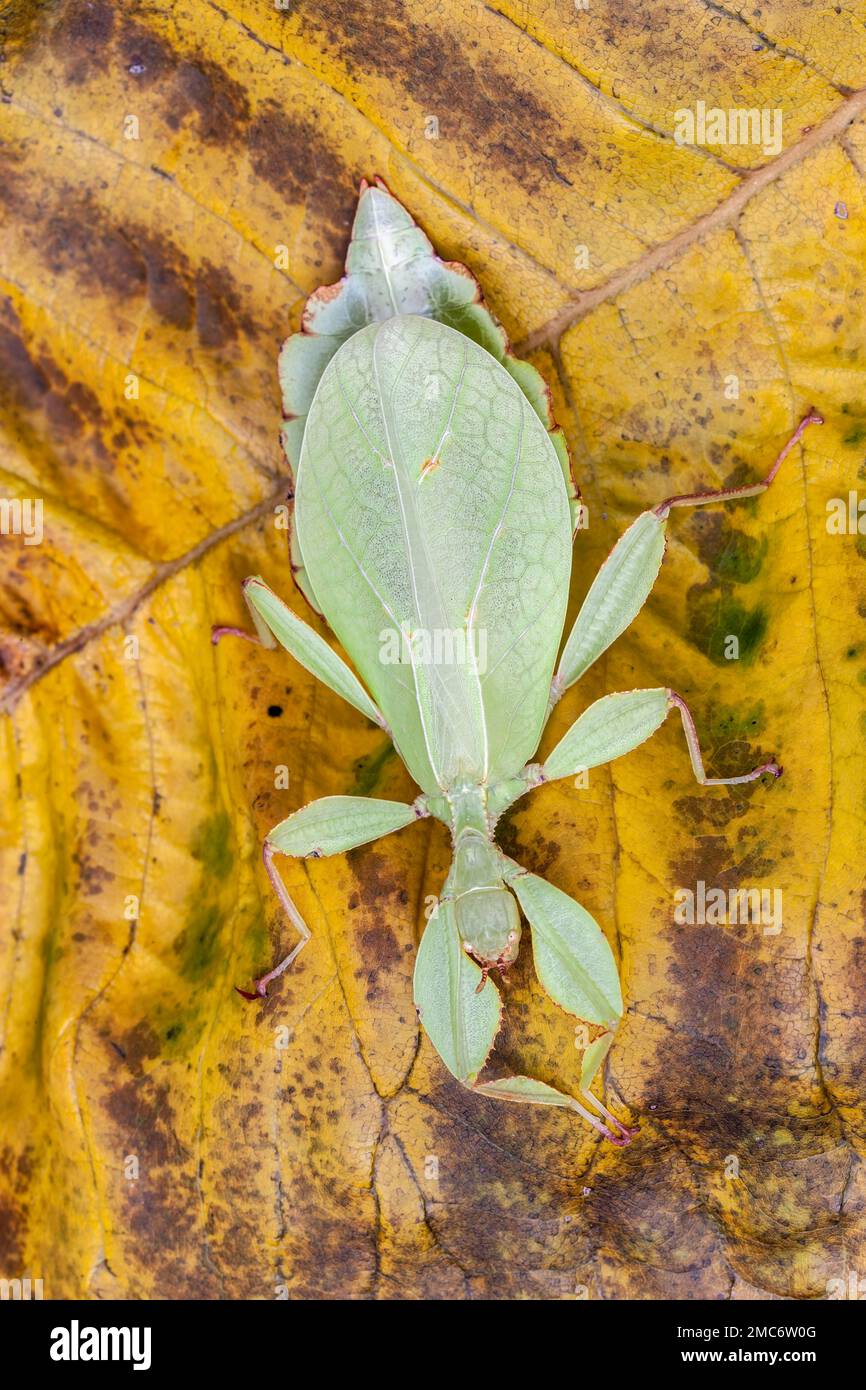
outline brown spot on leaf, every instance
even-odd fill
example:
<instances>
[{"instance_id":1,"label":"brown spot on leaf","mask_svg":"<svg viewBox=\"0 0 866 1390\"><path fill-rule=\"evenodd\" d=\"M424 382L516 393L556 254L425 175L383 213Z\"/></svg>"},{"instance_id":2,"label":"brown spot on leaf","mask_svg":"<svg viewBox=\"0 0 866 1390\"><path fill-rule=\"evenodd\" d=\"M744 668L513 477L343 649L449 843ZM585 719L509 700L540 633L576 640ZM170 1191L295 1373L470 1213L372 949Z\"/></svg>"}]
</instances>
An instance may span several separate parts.
<instances>
[{"instance_id":1,"label":"brown spot on leaf","mask_svg":"<svg viewBox=\"0 0 866 1390\"><path fill-rule=\"evenodd\" d=\"M533 831L530 837L520 835L515 818L520 815L522 808L518 805L507 809L496 826L496 840L506 854L515 859L532 872L545 877L556 863L560 855L560 846L557 841L546 837L538 830Z\"/></svg>"},{"instance_id":2,"label":"brown spot on leaf","mask_svg":"<svg viewBox=\"0 0 866 1390\"><path fill-rule=\"evenodd\" d=\"M25 1227L25 1219L22 1211L9 1197L0 1197L0 1267L8 1278L20 1277Z\"/></svg>"},{"instance_id":3,"label":"brown spot on leaf","mask_svg":"<svg viewBox=\"0 0 866 1390\"><path fill-rule=\"evenodd\" d=\"M94 284L105 293L124 299L143 292L146 284L146 269L143 257L124 230L107 220L103 211L88 195L67 195L66 190L61 190L63 202L43 220L40 241L45 258L55 271L74 274L84 282Z\"/></svg>"},{"instance_id":4,"label":"brown spot on leaf","mask_svg":"<svg viewBox=\"0 0 866 1390\"><path fill-rule=\"evenodd\" d=\"M399 944L392 930L384 923L359 932L357 936L362 961L371 965L387 967L395 965L401 960L402 954Z\"/></svg>"},{"instance_id":5,"label":"brown spot on leaf","mask_svg":"<svg viewBox=\"0 0 866 1390\"><path fill-rule=\"evenodd\" d=\"M29 427L33 417L42 414L53 445L61 438L79 437L89 430L93 431L92 447L101 460L105 457L105 449L96 432L106 421L97 397L90 387L81 382L70 382L56 362L45 353L35 356L26 343L20 321L10 301L0 299L0 409L20 424L26 420Z\"/></svg>"},{"instance_id":6,"label":"brown spot on leaf","mask_svg":"<svg viewBox=\"0 0 866 1390\"><path fill-rule=\"evenodd\" d=\"M156 313L165 321L178 328L187 329L192 326L194 313L194 297L189 276L189 263L185 254L177 249L172 242L149 233L139 232L135 237L135 243L145 261L147 273L147 290L150 303Z\"/></svg>"},{"instance_id":7,"label":"brown spot on leaf","mask_svg":"<svg viewBox=\"0 0 866 1390\"><path fill-rule=\"evenodd\" d=\"M95 861L88 855L82 852L74 852L71 861L77 865L79 877L79 886L84 897L92 897L101 894L105 886L114 881L115 875L103 865Z\"/></svg>"},{"instance_id":8,"label":"brown spot on leaf","mask_svg":"<svg viewBox=\"0 0 866 1390\"><path fill-rule=\"evenodd\" d=\"M176 95L166 117L168 124L175 130L191 112L198 117L198 133L204 142L225 145L238 136L240 129L249 118L249 102L243 87L212 61L198 57L182 61L177 69L175 84Z\"/></svg>"},{"instance_id":9,"label":"brown spot on leaf","mask_svg":"<svg viewBox=\"0 0 866 1390\"><path fill-rule=\"evenodd\" d=\"M50 39L51 48L64 63L67 82L73 85L81 84L104 70L107 50L114 32L115 22L114 6L106 0L74 0L62 9Z\"/></svg>"},{"instance_id":10,"label":"brown spot on leaf","mask_svg":"<svg viewBox=\"0 0 866 1390\"><path fill-rule=\"evenodd\" d=\"M169 1098L169 1087L150 1077L137 1077L114 1089L103 1101L104 1110L124 1131L132 1144L133 1140L141 1163L157 1167L180 1162L184 1156L184 1151L175 1133L175 1117Z\"/></svg>"},{"instance_id":11,"label":"brown spot on leaf","mask_svg":"<svg viewBox=\"0 0 866 1390\"><path fill-rule=\"evenodd\" d=\"M126 69L139 85L147 86L174 70L178 62L178 56L167 41L136 21L125 19L123 30L118 39L119 49Z\"/></svg>"},{"instance_id":12,"label":"brown spot on leaf","mask_svg":"<svg viewBox=\"0 0 866 1390\"><path fill-rule=\"evenodd\" d=\"M8 300L2 300L0 304L0 406L15 411L32 411L40 407L51 389L50 383L43 369L32 361L20 332L20 322Z\"/></svg>"},{"instance_id":13,"label":"brown spot on leaf","mask_svg":"<svg viewBox=\"0 0 866 1390\"><path fill-rule=\"evenodd\" d=\"M572 184L561 168L584 149L572 128L566 130L562 112L548 109L538 94L519 84L512 69L478 49L473 51L461 34L410 23L399 8L382 7L374 0L304 0L292 7L291 17L299 19L306 33L317 33L357 81L369 81L370 72L406 91L429 111L438 114L442 137L460 145L472 157L483 147L486 165L519 179L530 193L549 187L551 178L565 187Z\"/></svg>"},{"instance_id":14,"label":"brown spot on leaf","mask_svg":"<svg viewBox=\"0 0 866 1390\"><path fill-rule=\"evenodd\" d=\"M146 1020L142 1020L132 1028L128 1030L120 1037L118 1045L130 1070L137 1076L142 1076L144 1072L143 1062L156 1059L160 1055L162 1046L159 1036Z\"/></svg>"},{"instance_id":15,"label":"brown spot on leaf","mask_svg":"<svg viewBox=\"0 0 866 1390\"><path fill-rule=\"evenodd\" d=\"M320 125L312 120L288 115L276 101L268 100L262 104L249 130L248 144L254 172L290 203L307 202L323 216L341 236L348 236L354 210L355 174L347 170L342 158L324 142Z\"/></svg>"},{"instance_id":16,"label":"brown spot on leaf","mask_svg":"<svg viewBox=\"0 0 866 1390\"><path fill-rule=\"evenodd\" d=\"M240 330L250 337L256 333L256 326L252 317L243 311L239 292L228 271L205 261L196 273L195 281L196 328L200 340L205 347L217 348L237 339Z\"/></svg>"}]
</instances>

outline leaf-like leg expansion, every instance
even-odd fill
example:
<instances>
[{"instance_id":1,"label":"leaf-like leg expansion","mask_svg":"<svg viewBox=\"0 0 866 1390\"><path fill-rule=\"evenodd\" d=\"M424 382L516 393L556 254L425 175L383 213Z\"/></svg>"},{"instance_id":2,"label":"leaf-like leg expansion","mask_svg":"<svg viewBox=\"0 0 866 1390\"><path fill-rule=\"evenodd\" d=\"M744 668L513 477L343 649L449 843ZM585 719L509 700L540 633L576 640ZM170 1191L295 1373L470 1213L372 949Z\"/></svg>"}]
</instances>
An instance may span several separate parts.
<instances>
[{"instance_id":1,"label":"leaf-like leg expansion","mask_svg":"<svg viewBox=\"0 0 866 1390\"><path fill-rule=\"evenodd\" d=\"M451 881L450 874L441 898L427 924L418 950L413 980L414 1000L423 1028L443 1062L455 1078L471 1087L492 1047L502 1019L501 999L494 983L488 978L479 990L482 971L465 950L460 940L453 903L449 896Z\"/></svg>"},{"instance_id":2,"label":"leaf-like leg expansion","mask_svg":"<svg viewBox=\"0 0 866 1390\"><path fill-rule=\"evenodd\" d=\"M390 734L385 718L365 689L346 663L323 638L289 608L260 577L254 576L244 581L243 594L256 628L257 638L236 628L217 628L212 631L212 641L219 641L219 636L229 633L245 637L271 649L279 643L307 670L329 688Z\"/></svg>"},{"instance_id":3,"label":"leaf-like leg expansion","mask_svg":"<svg viewBox=\"0 0 866 1390\"><path fill-rule=\"evenodd\" d=\"M591 1091L590 1087L605 1059L613 1042L614 1034L612 1030L599 1036L584 1049L581 1065L580 1094L589 1103L595 1106L615 1129L630 1139L639 1132L640 1126L629 1127L622 1124L601 1102Z\"/></svg>"},{"instance_id":4,"label":"leaf-like leg expansion","mask_svg":"<svg viewBox=\"0 0 866 1390\"><path fill-rule=\"evenodd\" d=\"M251 581L247 579L242 586L242 594L255 628L255 635L232 625L214 626L211 631L211 641L216 646L223 636L236 636L270 650L276 649L277 643L274 633L264 616L260 614L252 602L248 590ZM274 600L278 605L282 602L273 594ZM286 605L281 605L289 611Z\"/></svg>"},{"instance_id":5,"label":"leaf-like leg expansion","mask_svg":"<svg viewBox=\"0 0 866 1390\"><path fill-rule=\"evenodd\" d=\"M610 1031L586 1049L581 1072L581 1095L587 1103L596 1106L612 1128L600 1130L614 1143L627 1144L638 1131L621 1124L589 1090L591 1080L606 1054L623 1008L617 968L612 952L598 924L581 905L547 881L522 869L519 865L503 856L507 881L515 893L531 928L536 973L547 994L563 1009L585 1022L603 1025ZM539 1103L556 1104L548 1097ZM523 1079L534 1088L540 1085Z\"/></svg>"},{"instance_id":6,"label":"leaf-like leg expansion","mask_svg":"<svg viewBox=\"0 0 866 1390\"><path fill-rule=\"evenodd\" d=\"M584 1022L615 1028L623 1008L618 972L610 946L594 918L575 900L545 879L530 873L503 855L503 873L530 925L536 973L547 994L562 1008Z\"/></svg>"},{"instance_id":7,"label":"leaf-like leg expansion","mask_svg":"<svg viewBox=\"0 0 866 1390\"><path fill-rule=\"evenodd\" d=\"M346 851L381 837L430 814L423 795L411 804L359 797L327 797L311 803L288 817L269 832L263 847L263 857L268 876L289 921L302 938L277 966L254 982L254 993L237 989L243 997L251 1000L266 996L268 984L290 966L310 937L309 929L291 898L273 861L274 853L281 853L293 857L317 858Z\"/></svg>"},{"instance_id":8,"label":"leaf-like leg expansion","mask_svg":"<svg viewBox=\"0 0 866 1390\"><path fill-rule=\"evenodd\" d=\"M590 1088L611 1047L614 1037L613 1031L609 1031L600 1035L584 1049L581 1067L580 1085L581 1093L586 1095L591 1093Z\"/></svg>"},{"instance_id":9,"label":"leaf-like leg expansion","mask_svg":"<svg viewBox=\"0 0 866 1390\"><path fill-rule=\"evenodd\" d=\"M694 720L684 700L674 691L663 687L610 694L594 702L575 722L552 751L541 770L541 781L557 779L609 762L639 746L659 728L673 707L680 711L693 770L701 785L731 785L754 781L767 771L778 778L782 770L774 761L763 764L749 773L730 778L708 778L705 773Z\"/></svg>"},{"instance_id":10,"label":"leaf-like leg expansion","mask_svg":"<svg viewBox=\"0 0 866 1390\"><path fill-rule=\"evenodd\" d=\"M553 678L548 704L548 715L566 689L573 685L630 624L643 606L655 582L664 556L666 519L648 511L639 515L622 536L600 568L583 602L562 652L557 671Z\"/></svg>"},{"instance_id":11,"label":"leaf-like leg expansion","mask_svg":"<svg viewBox=\"0 0 866 1390\"><path fill-rule=\"evenodd\" d=\"M625 1146L639 1130L623 1125L588 1089L608 1050L623 1008L618 973L613 954L598 924L581 905L547 881L522 869L519 865L503 856L505 878L515 893L531 928L536 973L543 987L555 1003L584 1022L604 1025L608 1031L585 1048L581 1071L581 1097L600 1111L608 1125L608 1129L591 1120L612 1143ZM541 1103L556 1104L549 1097Z\"/></svg>"},{"instance_id":12,"label":"leaf-like leg expansion","mask_svg":"<svg viewBox=\"0 0 866 1390\"><path fill-rule=\"evenodd\" d=\"M824 424L823 416L811 409L801 420L793 433L781 450L768 474L761 482L743 487L675 496L667 500L654 509L654 513L662 520L666 519L671 509L680 506L697 506L715 502L744 499L761 494L768 489L774 480L784 460L799 441L808 426L815 424Z\"/></svg>"},{"instance_id":13,"label":"leaf-like leg expansion","mask_svg":"<svg viewBox=\"0 0 866 1390\"><path fill-rule=\"evenodd\" d=\"M753 781L765 773L781 776L781 768L774 762L765 763L747 774L730 778L707 778L704 769L694 720L684 700L677 693L665 688L650 688L610 694L594 702L578 718L552 751L543 765L529 763L520 776L492 788L491 795L497 816L527 791L545 782L571 776L612 761L636 748L654 734L674 707L680 711L695 777L703 785L733 785Z\"/></svg>"},{"instance_id":14,"label":"leaf-like leg expansion","mask_svg":"<svg viewBox=\"0 0 866 1390\"><path fill-rule=\"evenodd\" d=\"M633 1133L610 1116L610 1125L603 1122L578 1100L528 1076L511 1076L488 1082L477 1082L477 1077L491 1050L502 1019L501 1001L497 988L467 953L460 940L450 891L453 877L449 875L439 905L427 924L418 952L414 981L414 996L422 1026L447 1068L470 1091L495 1099L565 1108L575 1111L609 1141L619 1146L628 1143ZM617 1011L603 1002L602 1011L606 1014ZM595 1098L584 1094L584 1098L597 1105Z\"/></svg>"},{"instance_id":15,"label":"leaf-like leg expansion","mask_svg":"<svg viewBox=\"0 0 866 1390\"><path fill-rule=\"evenodd\" d=\"M653 735L665 720L670 710L670 694L665 688L651 688L610 694L594 702L578 718L555 747L541 768L541 781L555 780L607 763L633 750Z\"/></svg>"},{"instance_id":16,"label":"leaf-like leg expansion","mask_svg":"<svg viewBox=\"0 0 866 1390\"><path fill-rule=\"evenodd\" d=\"M244 594L262 640L267 632L272 643L274 637L304 668L390 734L385 718L353 672L324 639L303 621L258 576L244 580Z\"/></svg>"},{"instance_id":17,"label":"leaf-like leg expansion","mask_svg":"<svg viewBox=\"0 0 866 1390\"><path fill-rule=\"evenodd\" d=\"M733 785L746 783L756 780L766 772L777 778L782 775L782 768L773 761L761 765L746 774L729 778L708 778L705 773L696 727L690 711L686 703L678 694L669 690L667 696L670 706L678 709L681 715L692 767L697 781L703 785Z\"/></svg>"},{"instance_id":18,"label":"leaf-like leg expansion","mask_svg":"<svg viewBox=\"0 0 866 1390\"><path fill-rule=\"evenodd\" d=\"M802 420L779 454L766 479L754 485L712 492L684 494L670 498L637 518L618 541L596 575L565 644L551 687L548 706L548 715L566 689L573 685L630 624L641 610L655 582L664 556L666 523L672 508L737 500L759 495L771 485L782 463L809 425L823 423L822 416L811 410Z\"/></svg>"},{"instance_id":19,"label":"leaf-like leg expansion","mask_svg":"<svg viewBox=\"0 0 866 1390\"><path fill-rule=\"evenodd\" d=\"M546 782L588 771L635 749L660 727L670 710L668 691L664 687L612 693L601 698L588 707L565 734L544 763L528 763L519 775L490 787L488 810L496 817L527 792Z\"/></svg>"},{"instance_id":20,"label":"leaf-like leg expansion","mask_svg":"<svg viewBox=\"0 0 866 1390\"><path fill-rule=\"evenodd\" d=\"M413 804L373 798L349 796L331 796L319 799L293 813L270 831L266 839L276 851L294 857L321 857L341 853L378 839L430 814L425 797L420 795Z\"/></svg>"}]
</instances>

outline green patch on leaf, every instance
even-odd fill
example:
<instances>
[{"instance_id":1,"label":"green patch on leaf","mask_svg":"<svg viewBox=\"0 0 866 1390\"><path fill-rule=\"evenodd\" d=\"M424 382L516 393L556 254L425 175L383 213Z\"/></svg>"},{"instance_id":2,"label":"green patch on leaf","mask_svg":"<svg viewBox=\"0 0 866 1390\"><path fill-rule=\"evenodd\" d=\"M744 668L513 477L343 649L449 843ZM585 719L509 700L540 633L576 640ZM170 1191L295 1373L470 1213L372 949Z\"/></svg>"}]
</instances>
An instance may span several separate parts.
<instances>
[{"instance_id":1,"label":"green patch on leaf","mask_svg":"<svg viewBox=\"0 0 866 1390\"><path fill-rule=\"evenodd\" d=\"M218 954L219 937L224 915L220 907L214 902L201 902L194 907L185 928L175 940L175 949L182 958L180 968L181 974L188 979L200 979L207 975Z\"/></svg>"},{"instance_id":2,"label":"green patch on leaf","mask_svg":"<svg viewBox=\"0 0 866 1390\"><path fill-rule=\"evenodd\" d=\"M200 825L194 836L191 848L192 856L202 863L208 874L221 881L227 878L233 868L234 856L230 846L231 824L228 814L222 811L215 814Z\"/></svg>"},{"instance_id":3,"label":"green patch on leaf","mask_svg":"<svg viewBox=\"0 0 866 1390\"><path fill-rule=\"evenodd\" d=\"M749 665L754 659L766 634L768 623L767 611L759 605L750 609L738 600L713 587L692 589L688 598L690 613L689 636L694 645L718 665L727 667L733 658L745 665ZM735 659L730 654L730 637L737 638L737 653Z\"/></svg>"},{"instance_id":4,"label":"green patch on leaf","mask_svg":"<svg viewBox=\"0 0 866 1390\"><path fill-rule=\"evenodd\" d=\"M371 796L380 784L381 778L388 763L395 755L393 743L388 740L377 751L355 762L353 769L354 773L354 782L347 790L346 795Z\"/></svg>"},{"instance_id":5,"label":"green patch on leaf","mask_svg":"<svg viewBox=\"0 0 866 1390\"><path fill-rule=\"evenodd\" d=\"M714 568L719 578L734 583L749 583L760 573L767 550L767 540L766 535L759 540L745 533L730 529L725 538L725 544L718 556Z\"/></svg>"}]
</instances>

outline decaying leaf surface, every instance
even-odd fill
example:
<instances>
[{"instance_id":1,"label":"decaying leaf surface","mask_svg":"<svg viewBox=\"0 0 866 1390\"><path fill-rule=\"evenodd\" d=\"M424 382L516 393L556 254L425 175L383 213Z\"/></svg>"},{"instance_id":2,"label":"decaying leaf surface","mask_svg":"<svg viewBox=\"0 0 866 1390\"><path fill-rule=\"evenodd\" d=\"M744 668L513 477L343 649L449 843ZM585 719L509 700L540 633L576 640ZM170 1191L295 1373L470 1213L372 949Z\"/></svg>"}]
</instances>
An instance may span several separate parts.
<instances>
[{"instance_id":1,"label":"decaying leaf surface","mask_svg":"<svg viewBox=\"0 0 866 1390\"><path fill-rule=\"evenodd\" d=\"M862 383L866 45L863 9L777 1L752 12L673 0L652 12L614 4L401 5L183 0L172 7L69 0L4 10L0 377L3 495L45 499L43 543L3 535L2 984L2 1275L44 1277L46 1297L395 1297L820 1297L864 1263L864 884L862 862L866 577L862 536L827 531L827 502L862 486L866 440ZM332 861L284 865L314 938L268 1003L249 1007L232 990L274 959L286 932L259 864L263 832L313 796L365 793L410 801L416 791L383 736L280 652L208 641L211 622L242 622L240 579L258 572L308 617L288 578L276 365L278 346L311 289L338 278L360 178L381 174L445 257L469 264L497 315L551 383L591 522L576 543L575 601L628 521L667 495L762 473L797 417L812 403L828 418L758 503L674 516L661 581L636 625L557 707L541 752L549 751L581 708L608 690L670 684L692 701L711 771L731 775L775 753L786 773L774 786L697 789L675 724L584 787L550 784L519 803L502 830L506 852L580 901L609 934L620 958L626 1014L605 1067L608 1100L643 1124L629 1151L606 1150L566 1112L502 1106L459 1087L418 1034L410 983L426 900L441 887L449 858L444 830L428 822ZM577 1092L581 1057L570 1021L543 998L527 948L501 990L509 1014L492 1062ZM782 150L674 143L674 112L698 103L782 111ZM698 885L782 889L782 927L677 923L674 891Z\"/></svg>"}]
</instances>

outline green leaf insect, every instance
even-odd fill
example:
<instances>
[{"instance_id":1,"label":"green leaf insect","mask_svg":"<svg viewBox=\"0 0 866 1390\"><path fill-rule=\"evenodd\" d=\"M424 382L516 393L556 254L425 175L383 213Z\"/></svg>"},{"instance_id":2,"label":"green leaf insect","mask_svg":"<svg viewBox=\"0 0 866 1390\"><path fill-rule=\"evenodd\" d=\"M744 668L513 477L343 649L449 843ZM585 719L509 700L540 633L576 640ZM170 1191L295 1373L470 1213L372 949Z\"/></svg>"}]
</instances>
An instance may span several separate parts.
<instances>
[{"instance_id":1,"label":"green leaf insect","mask_svg":"<svg viewBox=\"0 0 866 1390\"><path fill-rule=\"evenodd\" d=\"M786 455L819 415L808 412L762 483L720 491L676 496L636 518L602 566L563 645L562 641L578 505L564 443L550 415L548 394L535 368L517 361L467 270L442 263L403 207L379 183L362 187L343 281L311 296L300 333L290 338L280 354L280 376L286 413L282 439L295 485L291 561L299 586L333 631L355 670L257 576L246 580L243 591L261 643L282 646L304 667L387 733L421 792L412 805L351 796L325 797L289 815L267 835L263 852L268 875L298 939L287 956L244 995L255 1000L293 962L311 935L279 875L275 855L314 857L341 853L431 815L449 827L453 842L452 866L418 948L413 990L421 1024L448 1069L466 1088L494 1099L574 1110L615 1146L629 1143L637 1131L614 1117L589 1090L624 1009L616 965L604 934L585 908L506 856L494 840L497 820L519 797L545 782L612 761L638 747L676 710L682 720L694 774L703 785L732 785L782 771L772 761L733 779L706 777L694 722L681 696L664 687L610 694L586 708L542 764L532 761L552 708L637 616L654 584L664 555L666 526L672 509L755 496L769 487ZM507 970L519 952L523 919L529 924L536 975L552 1001L589 1027L577 1098L528 1075L479 1080L501 1024L501 998L490 972Z\"/></svg>"}]
</instances>

